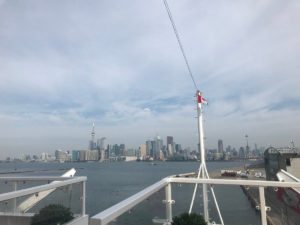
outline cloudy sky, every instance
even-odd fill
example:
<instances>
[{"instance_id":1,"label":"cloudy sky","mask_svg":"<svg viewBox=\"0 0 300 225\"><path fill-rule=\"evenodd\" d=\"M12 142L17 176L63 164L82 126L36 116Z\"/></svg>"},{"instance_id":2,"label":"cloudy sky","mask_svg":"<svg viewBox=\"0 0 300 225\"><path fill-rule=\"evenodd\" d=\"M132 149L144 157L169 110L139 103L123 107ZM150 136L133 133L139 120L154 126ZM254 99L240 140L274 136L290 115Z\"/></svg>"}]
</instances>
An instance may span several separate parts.
<instances>
[{"instance_id":1,"label":"cloudy sky","mask_svg":"<svg viewBox=\"0 0 300 225\"><path fill-rule=\"evenodd\" d=\"M58 148L66 150L86 148L90 135L92 122L95 121L97 139L105 135L110 143L124 143L129 147L136 147L147 139L159 135L165 139L167 135L173 135L175 142L195 148L197 141L197 128L194 96L195 92L177 43L162 0L141 1L127 0L110 1L64 0L39 1L27 0L0 0L0 158L8 156L19 156L25 153L53 152ZM208 148L216 148L218 138L223 140L225 145L239 146L245 144L244 134L249 134L249 142L253 147L255 142L260 146L287 146L292 138L298 147L300 142L300 28L300 2L296 0L238 1L216 1L168 0L198 86L210 104L205 109L205 128L206 144Z\"/></svg>"}]
</instances>

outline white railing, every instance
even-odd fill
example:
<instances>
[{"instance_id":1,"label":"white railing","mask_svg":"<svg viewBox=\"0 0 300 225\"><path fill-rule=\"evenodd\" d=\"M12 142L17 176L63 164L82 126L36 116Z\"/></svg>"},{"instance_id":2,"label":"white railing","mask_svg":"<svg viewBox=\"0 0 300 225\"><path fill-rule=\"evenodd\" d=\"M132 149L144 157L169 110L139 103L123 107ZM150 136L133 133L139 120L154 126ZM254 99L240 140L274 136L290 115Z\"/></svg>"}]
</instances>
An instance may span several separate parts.
<instances>
[{"instance_id":1,"label":"white railing","mask_svg":"<svg viewBox=\"0 0 300 225\"><path fill-rule=\"evenodd\" d=\"M85 210L85 203L86 189L85 189L87 178L85 177L50 177L52 176L47 177L43 176L45 177L0 177L0 181L5 182L12 182L13 191L8 192L0 194L0 202L4 201L13 200L15 201L18 198L30 195L38 195L38 193L40 193L48 191L52 191L58 188L65 187L66 187L73 184L81 184L82 186L82 196L80 197L81 201L81 216L85 216L86 211ZM20 182L24 182L27 181L45 181L49 184L45 184L27 188L17 190L17 183ZM14 211L16 207L16 203L14 203L14 207L13 211ZM49 183L51 182L49 181L55 181L53 182Z\"/></svg>"},{"instance_id":2,"label":"white railing","mask_svg":"<svg viewBox=\"0 0 300 225\"><path fill-rule=\"evenodd\" d=\"M252 187L258 187L259 192L260 204L257 208L259 208L261 213L261 225L267 225L266 211L270 208L265 205L265 198L264 187L284 188L291 187L296 188L300 188L300 183L296 182L283 182L271 181L249 180L242 180L220 179L205 179L189 178L167 177L132 196L109 208L101 212L90 218L90 225L104 225L114 220L119 216L125 212L128 211L151 195L163 188L165 188L166 195L166 199L163 201L166 205L166 224L170 224L172 220L172 204L175 202L172 200L171 187L172 183L206 184L213 185L234 185Z\"/></svg>"}]
</instances>

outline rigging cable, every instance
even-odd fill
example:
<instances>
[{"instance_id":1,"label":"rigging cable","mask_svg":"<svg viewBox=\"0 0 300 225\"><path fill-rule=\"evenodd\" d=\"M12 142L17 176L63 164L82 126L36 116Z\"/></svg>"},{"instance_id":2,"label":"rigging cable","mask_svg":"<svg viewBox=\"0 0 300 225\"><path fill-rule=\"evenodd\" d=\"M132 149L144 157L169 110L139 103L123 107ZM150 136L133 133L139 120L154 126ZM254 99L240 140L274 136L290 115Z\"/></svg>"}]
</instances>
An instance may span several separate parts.
<instances>
[{"instance_id":1,"label":"rigging cable","mask_svg":"<svg viewBox=\"0 0 300 225\"><path fill-rule=\"evenodd\" d=\"M195 89L198 90L197 86L194 79L192 72L187 59L183 46L180 39L179 34L176 28L176 26L171 13L170 9L168 5L167 0L163 0L164 2L165 7L167 12L173 28L175 34L179 45L183 56L187 67L191 78L193 82Z\"/></svg>"}]
</instances>

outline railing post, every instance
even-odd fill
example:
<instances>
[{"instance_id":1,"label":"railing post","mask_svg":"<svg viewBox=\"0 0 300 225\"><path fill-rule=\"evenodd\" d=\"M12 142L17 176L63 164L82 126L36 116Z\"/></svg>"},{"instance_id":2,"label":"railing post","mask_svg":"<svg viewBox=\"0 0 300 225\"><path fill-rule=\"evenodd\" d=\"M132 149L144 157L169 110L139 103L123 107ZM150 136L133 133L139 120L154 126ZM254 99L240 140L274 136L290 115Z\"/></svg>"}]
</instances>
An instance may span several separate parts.
<instances>
[{"instance_id":1,"label":"railing post","mask_svg":"<svg viewBox=\"0 0 300 225\"><path fill-rule=\"evenodd\" d=\"M166 198L165 202L166 206L166 215L167 223L170 224L171 224L172 220L172 205L176 201L172 200L171 188L171 183L169 182L165 188L165 194Z\"/></svg>"},{"instance_id":2,"label":"railing post","mask_svg":"<svg viewBox=\"0 0 300 225\"><path fill-rule=\"evenodd\" d=\"M267 225L266 212L265 197L264 191L264 187L261 187L260 185L259 190L260 203L261 219L261 224L263 225Z\"/></svg>"},{"instance_id":3,"label":"railing post","mask_svg":"<svg viewBox=\"0 0 300 225\"><path fill-rule=\"evenodd\" d=\"M16 205L17 198L13 198L12 206L13 208L13 212L16 213L17 203ZM13 191L16 191L17 189L17 181L13 181L15 182L12 182Z\"/></svg>"},{"instance_id":4,"label":"railing post","mask_svg":"<svg viewBox=\"0 0 300 225\"><path fill-rule=\"evenodd\" d=\"M86 183L84 180L82 183L82 198L81 196L82 200L82 216L84 216L86 212L85 211L85 206L86 192Z\"/></svg>"}]
</instances>

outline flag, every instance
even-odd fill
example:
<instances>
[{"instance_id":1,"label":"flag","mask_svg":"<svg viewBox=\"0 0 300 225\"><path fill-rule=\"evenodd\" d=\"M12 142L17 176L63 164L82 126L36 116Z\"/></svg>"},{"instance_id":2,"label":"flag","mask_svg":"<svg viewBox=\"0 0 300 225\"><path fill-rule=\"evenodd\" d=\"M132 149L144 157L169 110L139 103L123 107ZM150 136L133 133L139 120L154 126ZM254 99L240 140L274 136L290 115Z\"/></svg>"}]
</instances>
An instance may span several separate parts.
<instances>
[{"instance_id":1,"label":"flag","mask_svg":"<svg viewBox=\"0 0 300 225\"><path fill-rule=\"evenodd\" d=\"M202 98L201 95L198 95L198 103L202 103L207 105L209 103L205 100L207 99Z\"/></svg>"}]
</instances>

